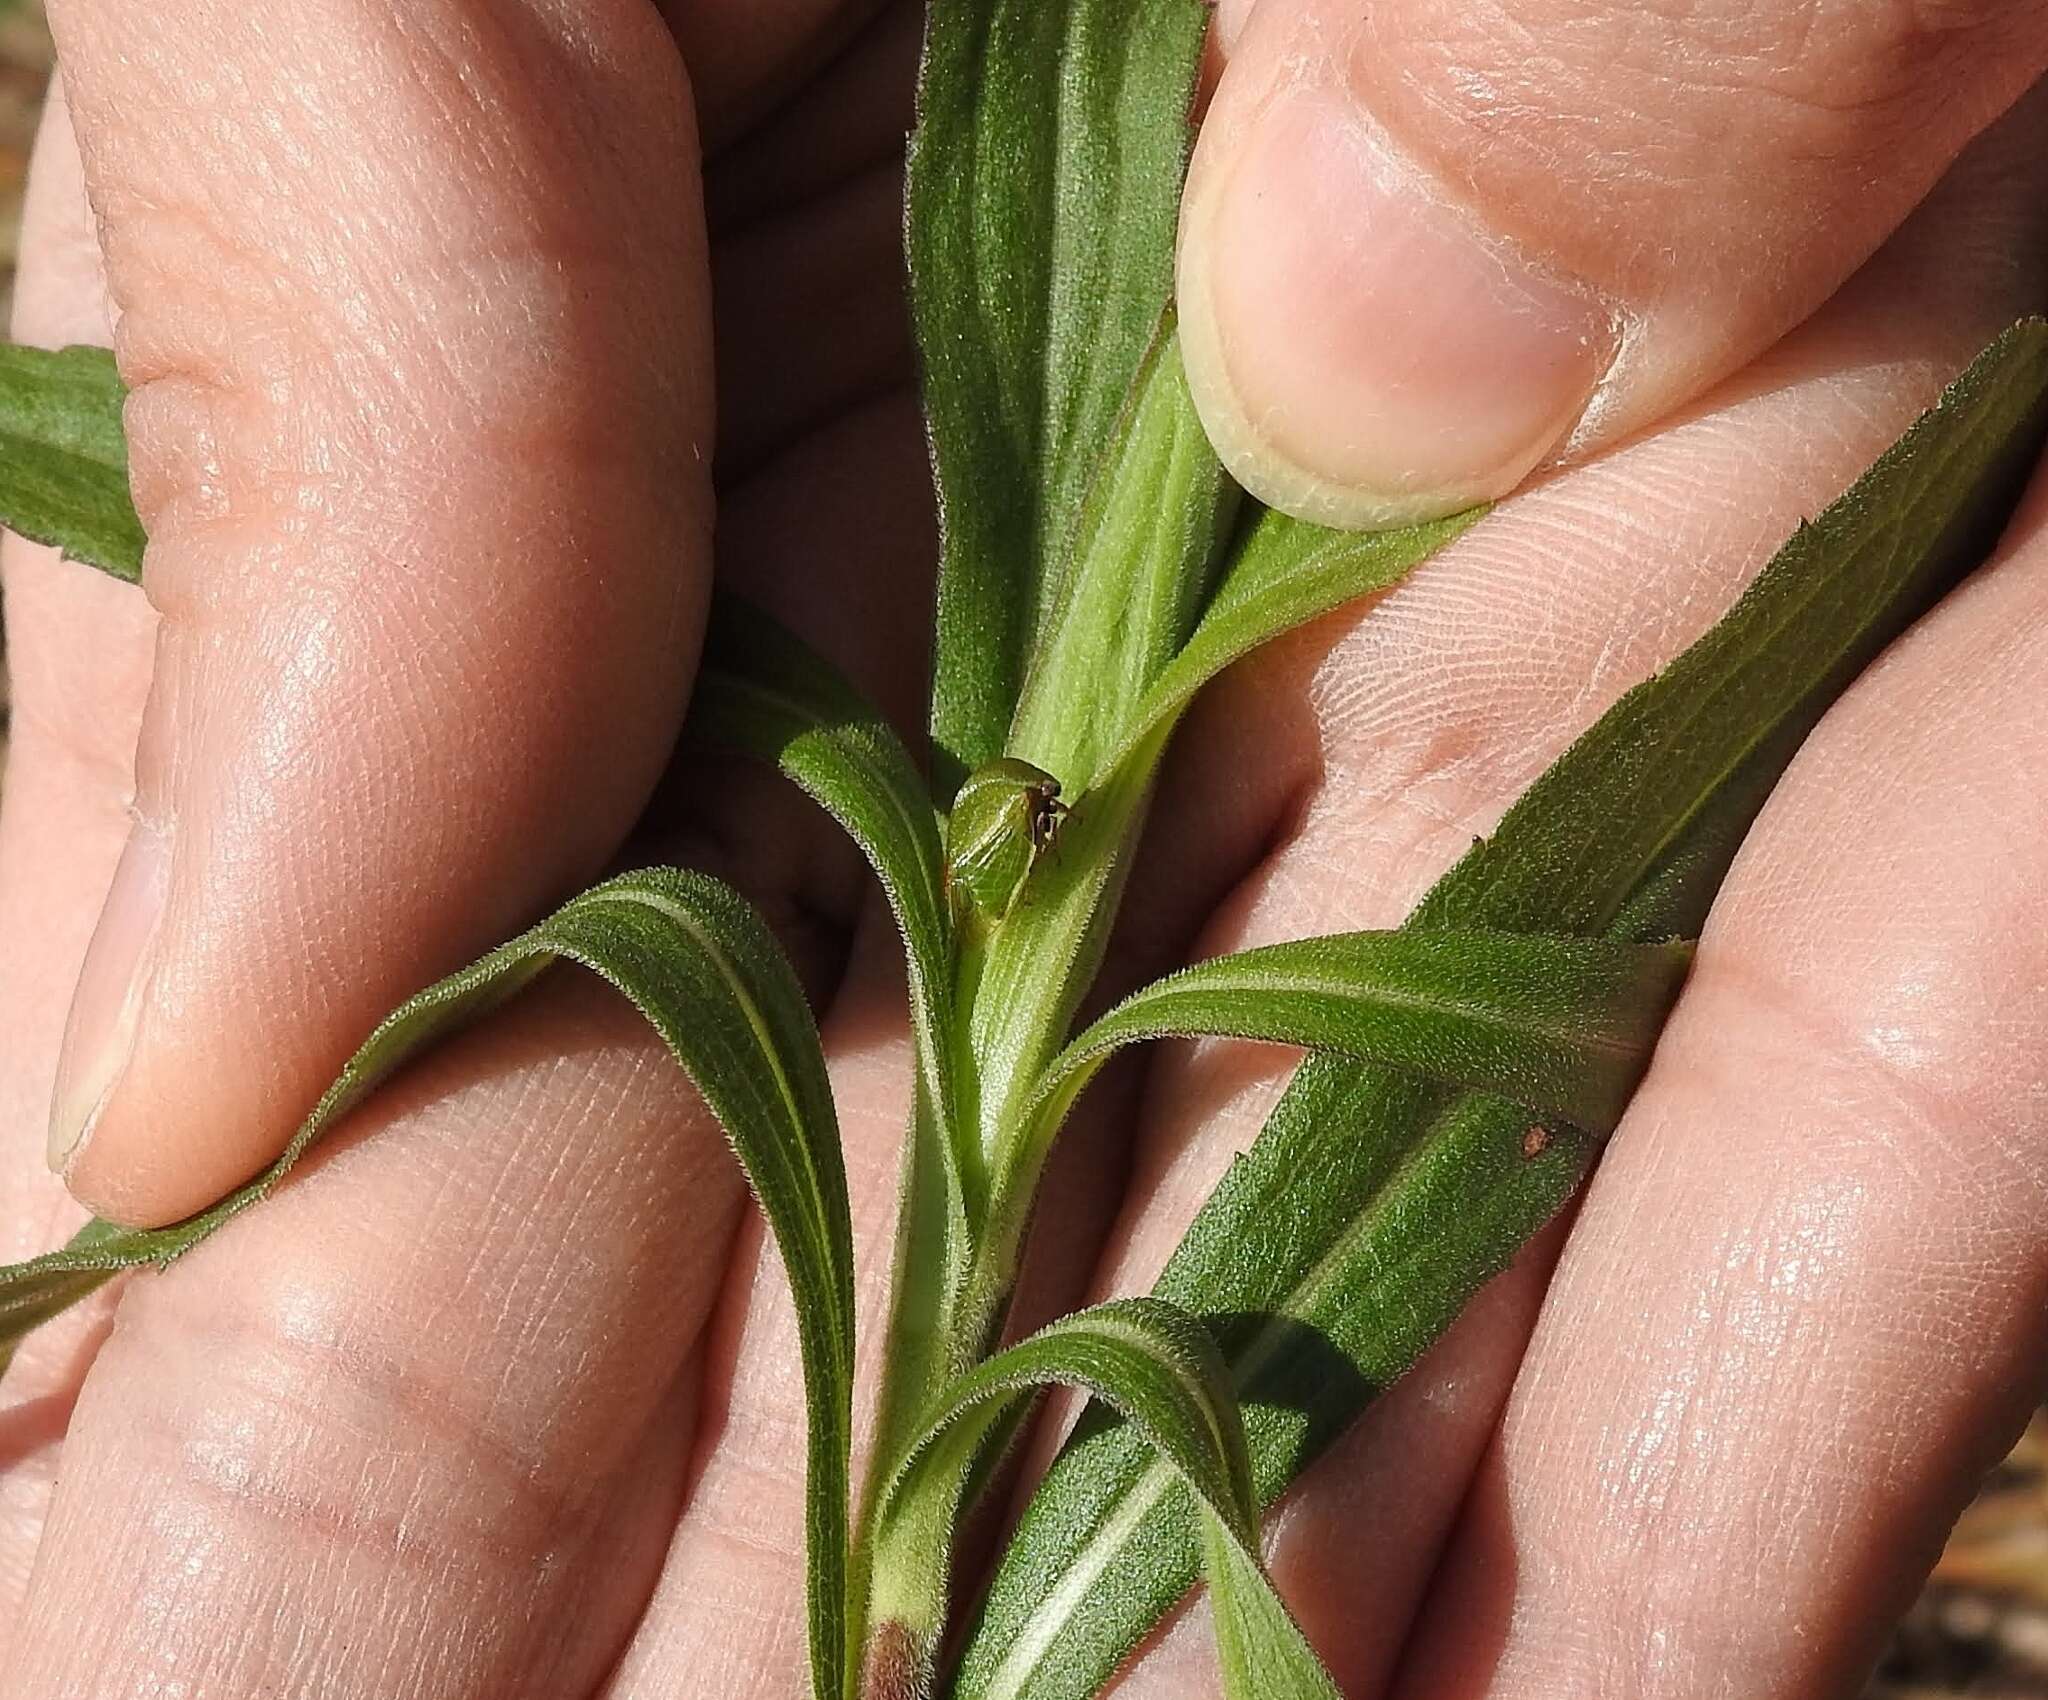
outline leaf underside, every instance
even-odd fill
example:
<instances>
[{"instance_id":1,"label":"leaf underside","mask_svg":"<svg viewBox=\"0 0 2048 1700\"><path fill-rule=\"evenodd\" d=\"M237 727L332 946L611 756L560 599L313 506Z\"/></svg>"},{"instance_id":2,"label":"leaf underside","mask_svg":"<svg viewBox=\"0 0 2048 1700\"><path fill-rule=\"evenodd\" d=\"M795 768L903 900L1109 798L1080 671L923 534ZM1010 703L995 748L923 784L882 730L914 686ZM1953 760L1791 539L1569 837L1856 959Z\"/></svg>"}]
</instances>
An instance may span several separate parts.
<instances>
[{"instance_id":1,"label":"leaf underside","mask_svg":"<svg viewBox=\"0 0 2048 1700\"><path fill-rule=\"evenodd\" d=\"M916 127L907 159L907 251L942 532L932 712L943 799L962 776L1001 754L1039 623L1074 540L1082 508L1170 294L1173 235L1190 132L1189 103L1208 19L1198 0L979 0L930 7Z\"/></svg>"},{"instance_id":2,"label":"leaf underside","mask_svg":"<svg viewBox=\"0 0 2048 1700\"><path fill-rule=\"evenodd\" d=\"M956 1226L967 1212L968 1166L960 1154L952 1046L952 943L945 891L944 851L928 788L911 754L880 712L819 654L742 599L715 593L685 736L750 755L775 766L832 816L864 853L892 909L905 950L912 1024L921 1077L937 1116Z\"/></svg>"},{"instance_id":3,"label":"leaf underside","mask_svg":"<svg viewBox=\"0 0 2048 1700\"><path fill-rule=\"evenodd\" d=\"M1129 402L1083 506L1070 559L1065 563L1027 672L1005 747L1082 791L1106 773L1111 741L1137 717L1159 675L1187 643L1202 613L1242 498L1223 470L1192 404L1171 313L1137 376Z\"/></svg>"}]
</instances>

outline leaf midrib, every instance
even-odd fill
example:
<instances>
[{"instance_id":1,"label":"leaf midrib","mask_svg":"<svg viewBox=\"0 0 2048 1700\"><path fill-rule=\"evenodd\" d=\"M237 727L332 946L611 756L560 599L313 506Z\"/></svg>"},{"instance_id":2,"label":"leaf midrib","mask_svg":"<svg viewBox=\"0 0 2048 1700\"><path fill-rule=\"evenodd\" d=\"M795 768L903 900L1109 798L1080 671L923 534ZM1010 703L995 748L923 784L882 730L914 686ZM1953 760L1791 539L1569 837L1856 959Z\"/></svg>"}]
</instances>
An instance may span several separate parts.
<instances>
[{"instance_id":1,"label":"leaf midrib","mask_svg":"<svg viewBox=\"0 0 2048 1700\"><path fill-rule=\"evenodd\" d=\"M1497 1006L1376 986L1362 993L1356 983L1297 975L1251 975L1238 982L1163 986L1155 995L1162 1006L1185 1000L1275 993L1322 999L1354 1008L1367 1003L1409 1013L1454 1015L1480 1025L1499 1019ZM1254 1030L1226 1033L1162 1025L1137 1019L1144 1011L1139 1005L1127 1023L1115 1013L1105 1017L1097 1036L1082 1035L1085 1048L1077 1047L1075 1066L1135 1039L1218 1037L1253 1043L1293 1043L1286 1039L1268 1040ZM1569 1049L1625 1060L1634 1049L1626 1037L1604 1032L1589 1038L1585 1027L1561 1021L1530 1019L1500 1023L1515 1034L1541 1039ZM1341 1050L1338 1046L1311 1048Z\"/></svg>"},{"instance_id":2,"label":"leaf midrib","mask_svg":"<svg viewBox=\"0 0 2048 1700\"><path fill-rule=\"evenodd\" d=\"M787 1124L796 1135L787 1142L798 1151L808 1183L804 1203L809 1206L828 1189L815 1161L811 1141L801 1136L806 1123L798 1095L782 1061L772 1029L742 977L712 935L681 906L651 891L637 890L608 894L605 902L623 907L639 904L662 915L697 943L733 994L772 1073ZM805 1209L819 1237L820 1263L829 1263L830 1228L813 1210ZM842 1333L835 1316L834 1335Z\"/></svg>"}]
</instances>

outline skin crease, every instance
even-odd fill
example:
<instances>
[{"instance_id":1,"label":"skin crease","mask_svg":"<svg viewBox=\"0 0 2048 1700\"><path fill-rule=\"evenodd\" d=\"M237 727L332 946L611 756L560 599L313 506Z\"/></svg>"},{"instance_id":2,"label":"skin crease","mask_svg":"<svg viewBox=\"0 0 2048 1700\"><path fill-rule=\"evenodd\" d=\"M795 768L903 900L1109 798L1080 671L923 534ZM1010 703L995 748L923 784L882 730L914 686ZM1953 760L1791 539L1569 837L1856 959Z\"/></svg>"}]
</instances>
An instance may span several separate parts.
<instances>
[{"instance_id":1,"label":"skin crease","mask_svg":"<svg viewBox=\"0 0 2048 1700\"><path fill-rule=\"evenodd\" d=\"M2033 1395L2044 1330L2037 1063L2044 1039L2037 713L2046 495L2015 528L2006 557L1902 644L1815 736L1733 876L1658 1064L1571 1230L1543 1240L1297 1491L1272 1535L1282 1584L1353 1695L1813 1696L1852 1689L1882 1612L1916 1582L1942 1526ZM35 1337L0 1391L0 1697L302 1694L492 1700L800 1693L800 1438L789 1298L715 1132L643 1031L604 995L565 976L404 1076L279 1197L177 1267ZM1392 920L1605 704L1706 627L1793 524L1841 488L1996 328L2041 298L2044 279L2000 257L2041 252L2038 101L1977 148L1909 229L1799 334L1664 429L1531 490L1373 609L1340 614L1241 667L1197 708L1162 785L1155 830L1175 879L1139 876L1117 976L1129 981L1177 955ZM914 723L931 555L929 497L895 321L818 355L787 341L824 276L895 264L872 167L903 114L877 87L860 126L843 82L889 63L894 16L766 126L732 138L707 187L718 298L748 304L718 350L722 415L747 424L721 474L718 569L829 650L907 726ZM49 1244L77 1218L39 1156L62 1008L121 838L154 618L135 595L10 540L5 565L17 710L0 858L0 1226L10 1256ZM852 855L779 788L684 757L659 785L629 856L689 855L749 883L789 934L821 1001L854 1187L866 1319L880 1306L907 1058L895 948ZM1285 1056L1208 1044L1164 1049L1123 1081L1133 1113L1078 1123L1060 1185L1112 1233L1062 1246L1067 1288L1138 1289L1284 1080ZM61 117L39 161L19 331L43 342L105 334L104 298ZM1198 1606L1169 1631L1124 1691L1205 1692L1209 1658ZM803 65L806 29L845 27L782 6L752 65ZM810 115L845 147L837 183L779 133ZM733 113L768 100L741 82L717 97Z\"/></svg>"}]
</instances>

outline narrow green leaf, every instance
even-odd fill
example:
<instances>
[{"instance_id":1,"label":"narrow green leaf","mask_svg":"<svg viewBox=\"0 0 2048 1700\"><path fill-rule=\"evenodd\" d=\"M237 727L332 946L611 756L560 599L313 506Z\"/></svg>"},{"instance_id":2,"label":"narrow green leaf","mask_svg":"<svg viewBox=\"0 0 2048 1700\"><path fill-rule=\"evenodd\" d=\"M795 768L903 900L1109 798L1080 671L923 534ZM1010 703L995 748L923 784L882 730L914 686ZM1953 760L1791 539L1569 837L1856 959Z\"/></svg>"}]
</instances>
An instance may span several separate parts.
<instances>
[{"instance_id":1,"label":"narrow green leaf","mask_svg":"<svg viewBox=\"0 0 2048 1700\"><path fill-rule=\"evenodd\" d=\"M953 1133L958 1124L951 1046L951 943L944 892L944 852L927 785L909 752L883 716L836 668L766 614L731 596L716 596L686 728L689 736L741 750L774 765L825 809L861 848L883 887L904 941L917 1060L954 1158L956 1201L962 1201L974 1182Z\"/></svg>"},{"instance_id":2,"label":"narrow green leaf","mask_svg":"<svg viewBox=\"0 0 2048 1700\"><path fill-rule=\"evenodd\" d=\"M1483 506L1432 522L1378 532L1347 533L1314 526L1262 507L1250 509L1219 587L1190 641L1154 681L1126 723L1113 762L1122 761L1161 725L1170 725L1208 682L1237 660L1290 630L1367 595L1390 588L1485 515Z\"/></svg>"},{"instance_id":3,"label":"narrow green leaf","mask_svg":"<svg viewBox=\"0 0 2048 1700\"><path fill-rule=\"evenodd\" d=\"M657 1030L723 1125L776 1239L792 1282L809 1410L807 1518L811 1655L819 1697L840 1695L845 1662L844 1583L849 1503L854 1267L847 1193L833 1105L816 1031L795 976L759 916L729 889L697 873L656 868L621 876L579 896L531 931L408 1001L376 1028L269 1171L219 1204L172 1228L133 1231L93 1221L63 1250L0 1271L0 1349L10 1350L24 1332L123 1269L168 1264L269 1194L311 1145L395 1069L433 1040L495 1008L559 960L578 963L620 989Z\"/></svg>"},{"instance_id":4,"label":"narrow green leaf","mask_svg":"<svg viewBox=\"0 0 2048 1700\"><path fill-rule=\"evenodd\" d=\"M1187 645L1146 685L1060 831L1059 840L1027 880L1017 909L975 968L975 992L967 1015L982 1076L978 1116L983 1151L1000 1149L1067 1030L1099 963L1157 764L1183 711L1202 687L1231 663L1288 629L1398 580L1481 517L1475 509L1443 521L1376 534L1343 534L1305 525L1269 511L1255 511L1242 527L1218 590ZM1112 740L1066 732L1080 760Z\"/></svg>"},{"instance_id":5,"label":"narrow green leaf","mask_svg":"<svg viewBox=\"0 0 2048 1700\"><path fill-rule=\"evenodd\" d=\"M1317 937L1220 957L1168 976L1111 1010L1071 1042L1050 1067L1002 1158L992 1195L997 1204L976 1250L972 1308L992 1312L1013 1278L1039 1175L1066 1114L1096 1072L1123 1045L1166 1037L1223 1036L1306 1047L1453 1087L1492 1093L1521 1109L1520 1133L1553 1118L1601 1136L1613 1128L1640 1078L1691 959L1691 946L1506 933L1403 930Z\"/></svg>"},{"instance_id":6,"label":"narrow green leaf","mask_svg":"<svg viewBox=\"0 0 2048 1700\"><path fill-rule=\"evenodd\" d=\"M827 662L769 617L743 602L722 595L715 598L685 734L770 761L831 814L858 843L881 881L904 941L919 1080L906 1144L903 1205L893 1260L892 1300L872 1445L878 1457L901 1455L935 1383L951 1372L941 1322L967 1274L985 1190L985 1170L969 1119L961 1113L953 1032L952 932L944 890L943 849L930 796L912 758L885 719ZM851 1635L859 1635L860 1577L867 1556L857 1530L850 1562Z\"/></svg>"},{"instance_id":7,"label":"narrow green leaf","mask_svg":"<svg viewBox=\"0 0 2048 1700\"><path fill-rule=\"evenodd\" d=\"M1083 511L1077 543L1033 656L1006 748L1081 788L1096 778L1154 682L1190 638L1209 592L1212 568L1241 497L1223 471L1193 407L1170 314L1139 375L1131 404Z\"/></svg>"},{"instance_id":8,"label":"narrow green leaf","mask_svg":"<svg viewBox=\"0 0 2048 1700\"><path fill-rule=\"evenodd\" d=\"M1255 1542L1240 1539L1208 1505L1201 1518L1205 1573L1209 1582L1212 1622L1225 1700L1342 1700L1336 1685L1281 1598L1260 1561Z\"/></svg>"},{"instance_id":9,"label":"narrow green leaf","mask_svg":"<svg viewBox=\"0 0 2048 1700\"><path fill-rule=\"evenodd\" d=\"M1039 621L1074 540L1081 510L1169 296L1178 196L1190 136L1189 103L1208 18L1198 0L940 0L930 8L915 133L908 158L907 247L943 533L932 724L942 760L941 791L1001 753Z\"/></svg>"},{"instance_id":10,"label":"narrow green leaf","mask_svg":"<svg viewBox=\"0 0 2048 1700\"><path fill-rule=\"evenodd\" d=\"M945 1392L921 1440L881 1495L869 1659L873 1693L924 1693L944 1616L947 1562L961 1490L989 1441L1011 1426L1018 1404L1049 1384L1084 1388L1120 1413L1201 1508L1219 1641L1229 1700L1336 1700L1336 1689L1272 1587L1257 1552L1258 1511L1241 1424L1223 1363L1202 1325L1175 1307L1152 1298L1112 1301L1059 1321L967 1372Z\"/></svg>"},{"instance_id":11,"label":"narrow green leaf","mask_svg":"<svg viewBox=\"0 0 2048 1700\"><path fill-rule=\"evenodd\" d=\"M1225 1036L1329 1052L1501 1097L1595 1133L1611 1131L1639 1080L1692 956L1690 946L1495 932L1402 930L1348 933L1285 943L1215 958L1170 975L1126 999L1073 1040L1046 1074L1018 1160L1032 1174L1068 1108L1113 1052L1127 1044L1168 1037Z\"/></svg>"},{"instance_id":12,"label":"narrow green leaf","mask_svg":"<svg viewBox=\"0 0 2048 1700\"><path fill-rule=\"evenodd\" d=\"M84 345L53 351L0 343L0 524L132 583L140 578L144 539L130 496L122 408L126 396L110 351Z\"/></svg>"},{"instance_id":13,"label":"narrow green leaf","mask_svg":"<svg viewBox=\"0 0 2048 1700\"><path fill-rule=\"evenodd\" d=\"M1873 656L1988 553L2048 439L2048 325L2034 319L2003 335L1854 487L1786 546L1727 616L1672 666L1624 698L1530 789L1493 834L1438 883L1409 925L1653 938L1695 933L1755 812L1818 717ZM1319 1055L1305 1063L1262 1134L1203 1209L1155 1290L1209 1321L1240 1392L1259 1494L1268 1501L1441 1333L1474 1291L1570 1196L1597 1154L1597 1140L1564 1125L1534 1124L1518 1105ZM1128 1428L1091 1417L1049 1474L1003 1562L961 1666L960 1700L1075 1700L1094 1693L1195 1575L1201 1548L1184 1494Z\"/></svg>"}]
</instances>

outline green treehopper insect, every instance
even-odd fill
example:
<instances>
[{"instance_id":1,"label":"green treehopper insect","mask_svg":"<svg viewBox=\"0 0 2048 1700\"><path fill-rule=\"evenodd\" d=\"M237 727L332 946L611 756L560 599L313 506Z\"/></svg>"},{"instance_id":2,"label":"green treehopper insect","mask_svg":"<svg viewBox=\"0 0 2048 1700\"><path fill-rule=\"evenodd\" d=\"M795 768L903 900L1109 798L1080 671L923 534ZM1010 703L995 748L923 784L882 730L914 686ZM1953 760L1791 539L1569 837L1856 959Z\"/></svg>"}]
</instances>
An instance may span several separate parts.
<instances>
[{"instance_id":1,"label":"green treehopper insect","mask_svg":"<svg viewBox=\"0 0 2048 1700\"><path fill-rule=\"evenodd\" d=\"M971 913L992 925L1006 917L1037 859L1050 844L1067 806L1059 801L1060 782L1041 768L1018 758L1004 756L977 769L965 780L956 796L946 832L946 886L956 918L963 921Z\"/></svg>"}]
</instances>

